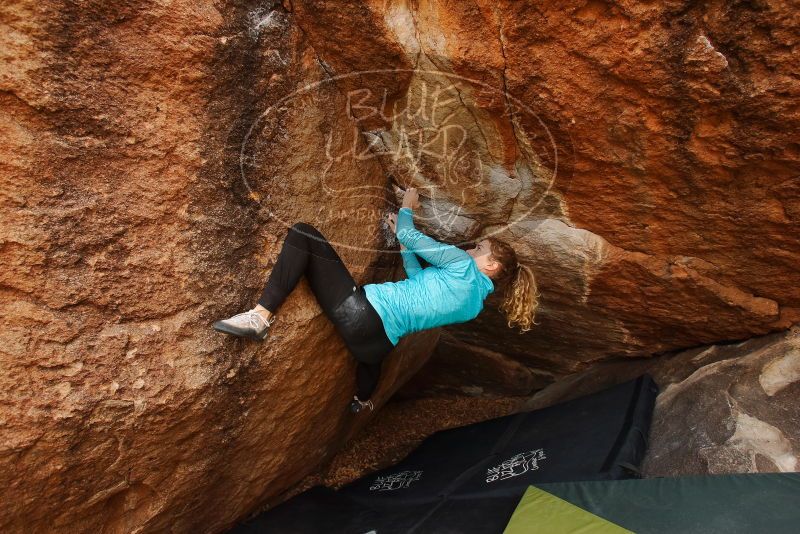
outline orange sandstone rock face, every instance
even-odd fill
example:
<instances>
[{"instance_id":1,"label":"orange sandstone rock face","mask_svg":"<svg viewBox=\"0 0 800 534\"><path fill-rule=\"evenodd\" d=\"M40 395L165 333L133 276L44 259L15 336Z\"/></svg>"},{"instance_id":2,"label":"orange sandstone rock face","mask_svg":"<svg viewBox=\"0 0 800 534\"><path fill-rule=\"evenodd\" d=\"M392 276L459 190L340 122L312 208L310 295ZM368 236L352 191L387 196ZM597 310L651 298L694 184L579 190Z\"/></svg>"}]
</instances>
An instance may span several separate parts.
<instances>
[{"instance_id":1,"label":"orange sandstone rock face","mask_svg":"<svg viewBox=\"0 0 800 534\"><path fill-rule=\"evenodd\" d=\"M362 425L344 410L354 388L354 363L303 282L281 310L272 339L263 347L223 337L209 330L212 320L252 307L289 224L303 219L322 228L361 284L401 277L378 224L389 181L418 186L423 194L419 225L434 236L461 244L492 232L510 241L537 275L542 299L535 329L521 336L506 328L494 295L477 321L448 328L448 361L475 356L464 369L473 392L487 371L502 391L526 392L598 361L743 338L787 327L800 318L797 62L797 15L788 2L753 7L739 4L575 2L571 3L322 1L213 3L64 2L6 2L0 12L0 79L2 214L0 448L0 526L3 530L140 532L220 530L263 503L271 503L333 453ZM430 356L438 331L408 337L385 364L379 405Z\"/></svg>"},{"instance_id":2,"label":"orange sandstone rock face","mask_svg":"<svg viewBox=\"0 0 800 534\"><path fill-rule=\"evenodd\" d=\"M335 204L348 218L337 218L319 209L326 204L319 171L328 163L324 148L331 131L340 143L354 142L341 93L332 85L317 87L293 101L280 103L279 116L264 113L284 96L327 77L289 11L279 5L264 8L260 2L220 3L60 2L6 2L0 11L2 63L0 74L2 201L0 376L0 529L4 532L218 532L261 503L280 494L333 455L370 415L353 416L346 408L355 390L355 364L303 281L280 311L271 339L263 346L213 333L210 323L253 306L290 223L302 220L318 225L335 245L359 283L393 277L393 258L375 251L383 241L374 213L369 224L351 220L356 208L384 209L382 197L361 198L343 193L361 185L384 186L384 174L376 162L343 159L323 177L338 188ZM438 331L407 338L384 365L384 378L374 398L379 406L432 351Z\"/></svg>"},{"instance_id":3,"label":"orange sandstone rock face","mask_svg":"<svg viewBox=\"0 0 800 534\"><path fill-rule=\"evenodd\" d=\"M429 191L421 212L450 214L454 205L461 208L450 227L433 219L429 231L454 242L494 233L511 241L537 274L542 298L535 330L521 336L509 331L496 308L500 295L496 294L477 321L449 328L462 358L472 358L476 385L481 374L494 375L485 350L524 363L549 382L609 357L640 356L723 340L742 339L785 328L800 320L799 270L800 154L796 140L800 121L795 103L800 91L796 54L798 15L786 1L766 5L610 2L488 2L476 0L455 3L349 2L339 10L332 2L298 1L298 20L322 57L345 72L350 67L363 68L365 50L337 23L341 12L371 13L370 42L385 45L367 50L382 65L401 47L415 68L403 103L418 101L438 86L454 87L455 99L436 114L402 115L372 133L380 147L398 147L407 131L424 131L414 148L425 147L411 165L394 153L383 162L397 180ZM465 132L463 144L453 135L443 141L441 133L449 128ZM443 153L465 151L466 156L452 164ZM462 181L452 180L460 165Z\"/></svg>"}]
</instances>

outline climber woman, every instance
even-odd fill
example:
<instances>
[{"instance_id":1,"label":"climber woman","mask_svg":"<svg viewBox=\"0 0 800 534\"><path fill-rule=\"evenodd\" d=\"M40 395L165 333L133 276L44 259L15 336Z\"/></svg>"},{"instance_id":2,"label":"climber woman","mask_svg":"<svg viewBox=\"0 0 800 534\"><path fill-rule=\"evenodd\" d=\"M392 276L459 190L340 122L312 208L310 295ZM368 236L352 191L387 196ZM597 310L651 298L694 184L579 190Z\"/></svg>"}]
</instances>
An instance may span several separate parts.
<instances>
[{"instance_id":1,"label":"climber woman","mask_svg":"<svg viewBox=\"0 0 800 534\"><path fill-rule=\"evenodd\" d=\"M410 187L403 195L402 205L397 216L390 214L386 219L399 241L404 268L408 278L400 281L358 285L332 246L317 229L306 223L297 223L290 228L256 308L213 323L214 330L259 341L266 338L278 309L304 273L320 306L334 325L357 362L357 393L349 405L354 414L365 408L375 409L370 397L377 385L383 361L402 337L413 332L474 319L482 311L484 299L494 291L494 283L508 287L501 309L505 312L509 328L518 325L523 333L531 329L538 297L534 275L528 266L518 263L515 250L503 241L492 237L480 240L469 251L439 242L418 231L413 225L413 209L418 206L418 192ZM431 265L423 269L417 257L422 258Z\"/></svg>"}]
</instances>

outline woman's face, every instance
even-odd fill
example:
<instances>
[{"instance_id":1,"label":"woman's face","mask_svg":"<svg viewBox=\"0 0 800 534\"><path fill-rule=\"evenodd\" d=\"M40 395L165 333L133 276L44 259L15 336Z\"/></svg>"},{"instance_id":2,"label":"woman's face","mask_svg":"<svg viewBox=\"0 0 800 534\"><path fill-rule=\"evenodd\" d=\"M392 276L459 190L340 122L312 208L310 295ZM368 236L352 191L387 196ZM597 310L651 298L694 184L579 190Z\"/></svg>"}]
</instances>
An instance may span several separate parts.
<instances>
[{"instance_id":1,"label":"woman's face","mask_svg":"<svg viewBox=\"0 0 800 534\"><path fill-rule=\"evenodd\" d=\"M472 256L481 272L491 277L499 268L499 263L491 258L491 253L490 242L487 238L476 243L474 247L465 251L471 256Z\"/></svg>"}]
</instances>

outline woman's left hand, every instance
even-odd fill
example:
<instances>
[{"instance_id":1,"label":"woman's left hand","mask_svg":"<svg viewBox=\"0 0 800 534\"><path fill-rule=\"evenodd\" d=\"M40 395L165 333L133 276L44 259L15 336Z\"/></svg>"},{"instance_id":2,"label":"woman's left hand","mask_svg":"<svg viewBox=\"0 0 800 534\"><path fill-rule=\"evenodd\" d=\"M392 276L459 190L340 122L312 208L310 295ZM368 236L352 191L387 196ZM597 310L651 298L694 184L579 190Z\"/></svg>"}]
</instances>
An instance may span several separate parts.
<instances>
[{"instance_id":1,"label":"woman's left hand","mask_svg":"<svg viewBox=\"0 0 800 534\"><path fill-rule=\"evenodd\" d=\"M396 221L397 215L393 213L388 213L385 217L386 220L393 233L396 235Z\"/></svg>"},{"instance_id":2,"label":"woman's left hand","mask_svg":"<svg viewBox=\"0 0 800 534\"><path fill-rule=\"evenodd\" d=\"M388 213L385 217L387 223L395 235L397 234L396 228L396 224L397 214L392 213ZM406 248L401 242L400 247L401 250L406 250Z\"/></svg>"}]
</instances>

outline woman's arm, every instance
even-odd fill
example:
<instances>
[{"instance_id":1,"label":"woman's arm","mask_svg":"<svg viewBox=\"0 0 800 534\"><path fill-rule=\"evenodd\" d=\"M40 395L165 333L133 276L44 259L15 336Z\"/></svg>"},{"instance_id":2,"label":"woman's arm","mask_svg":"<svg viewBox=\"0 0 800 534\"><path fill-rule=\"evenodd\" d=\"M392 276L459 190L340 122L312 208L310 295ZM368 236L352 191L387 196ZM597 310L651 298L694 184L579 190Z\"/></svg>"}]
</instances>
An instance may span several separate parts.
<instances>
[{"instance_id":1,"label":"woman's arm","mask_svg":"<svg viewBox=\"0 0 800 534\"><path fill-rule=\"evenodd\" d=\"M399 242L407 248L409 252L417 254L432 265L442 267L458 261L472 258L467 252L457 247L437 241L417 230L414 226L412 209L404 203L404 207L399 210L397 221L397 237Z\"/></svg>"},{"instance_id":2,"label":"woman's arm","mask_svg":"<svg viewBox=\"0 0 800 534\"><path fill-rule=\"evenodd\" d=\"M411 278L423 269L422 268L414 252L407 249L404 245L400 244L400 250L404 269L408 278ZM396 235L397 231L396 224L397 214L386 214L386 221L393 233Z\"/></svg>"},{"instance_id":3,"label":"woman's arm","mask_svg":"<svg viewBox=\"0 0 800 534\"><path fill-rule=\"evenodd\" d=\"M402 243L400 246L400 251L403 261L403 266L408 278L411 278L421 271L422 267L413 251L408 250Z\"/></svg>"}]
</instances>

